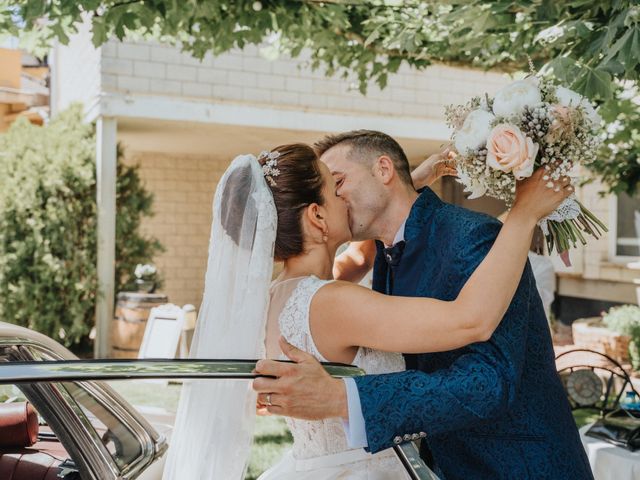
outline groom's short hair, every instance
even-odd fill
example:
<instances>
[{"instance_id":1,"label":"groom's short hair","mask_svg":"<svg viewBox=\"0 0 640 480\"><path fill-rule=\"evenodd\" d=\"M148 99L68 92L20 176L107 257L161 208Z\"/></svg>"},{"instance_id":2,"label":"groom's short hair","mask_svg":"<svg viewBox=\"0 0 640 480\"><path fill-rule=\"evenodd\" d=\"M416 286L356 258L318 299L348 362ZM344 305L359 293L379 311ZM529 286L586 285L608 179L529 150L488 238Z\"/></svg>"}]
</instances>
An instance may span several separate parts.
<instances>
[{"instance_id":1,"label":"groom's short hair","mask_svg":"<svg viewBox=\"0 0 640 480\"><path fill-rule=\"evenodd\" d=\"M338 134L328 135L315 143L314 148L319 157L328 150L338 145L347 145L352 147L348 154L349 158L364 162L372 161L382 155L386 155L392 160L395 169L399 177L403 183L413 186L411 176L409 163L405 153L397 141L390 136L382 132L362 129L350 131Z\"/></svg>"}]
</instances>

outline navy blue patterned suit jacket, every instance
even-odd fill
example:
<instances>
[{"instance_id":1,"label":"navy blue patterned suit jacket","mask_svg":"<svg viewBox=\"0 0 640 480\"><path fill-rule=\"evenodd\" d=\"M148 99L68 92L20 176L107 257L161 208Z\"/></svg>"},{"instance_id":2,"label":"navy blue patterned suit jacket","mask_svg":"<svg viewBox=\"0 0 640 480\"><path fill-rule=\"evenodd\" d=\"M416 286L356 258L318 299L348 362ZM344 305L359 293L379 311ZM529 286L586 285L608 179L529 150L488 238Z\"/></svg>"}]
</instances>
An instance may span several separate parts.
<instances>
[{"instance_id":1,"label":"navy blue patterned suit jacket","mask_svg":"<svg viewBox=\"0 0 640 480\"><path fill-rule=\"evenodd\" d=\"M369 449L374 452L393 446L395 439L425 432L422 457L432 454L437 472L446 480L593 479L592 474L575 425L566 396L556 371L549 329L530 266L527 262L517 291L505 316L490 340L449 352L405 355L408 370L400 373L364 376L356 379L366 426ZM392 295L429 297L445 300L454 300L466 281L489 251L502 225L491 217L442 202L428 187L420 195L413 206L405 226L405 249L399 265L393 268ZM374 270L374 289L385 293L390 273L379 247Z\"/></svg>"}]
</instances>

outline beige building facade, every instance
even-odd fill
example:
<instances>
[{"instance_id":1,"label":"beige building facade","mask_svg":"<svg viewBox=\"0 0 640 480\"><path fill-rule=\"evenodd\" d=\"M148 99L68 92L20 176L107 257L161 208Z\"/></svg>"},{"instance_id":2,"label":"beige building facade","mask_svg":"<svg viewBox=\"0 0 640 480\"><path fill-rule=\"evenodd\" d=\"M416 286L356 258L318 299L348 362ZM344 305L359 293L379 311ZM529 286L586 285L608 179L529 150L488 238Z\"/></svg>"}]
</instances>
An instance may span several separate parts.
<instances>
[{"instance_id":1,"label":"beige building facade","mask_svg":"<svg viewBox=\"0 0 640 480\"><path fill-rule=\"evenodd\" d=\"M305 58L267 60L258 46L198 61L174 47L144 41L110 42L98 49L92 48L88 31L82 31L66 46L58 46L52 54L52 106L54 113L76 101L84 101L88 121L98 122L98 176L107 181L98 196L103 208L102 243L110 251L115 200L110 195L116 141L125 148L126 162L140 165L142 177L155 196L155 216L144 223L144 230L160 239L167 251L154 260L165 279L164 289L172 303L200 305L211 221L211 204L217 181L236 154L253 153L288 142L312 142L327 133L365 127L387 132L399 140L414 165L448 141L449 133L444 121L444 106L464 102L473 94L494 93L510 80L502 74L438 66L420 72L406 68L390 78L386 90L370 84L367 96L361 95L349 80L325 77L322 71L311 71ZM612 255L611 244L617 242L609 234L574 253L574 268L560 272L559 295L625 304L637 301L633 279L640 274L625 266L639 255ZM606 222L617 221L617 199L599 197L597 184L579 190L578 197ZM501 206L489 201L467 202L452 179L435 187L445 199L498 215ZM108 263L113 259L103 256L103 281L108 283ZM106 308L101 315L111 315Z\"/></svg>"},{"instance_id":2,"label":"beige building facade","mask_svg":"<svg viewBox=\"0 0 640 480\"><path fill-rule=\"evenodd\" d=\"M13 122L20 117L24 117L35 124L42 124L48 116L49 100L49 91L47 86L48 68L20 50L11 48L0 48L0 133L6 131Z\"/></svg>"}]
</instances>

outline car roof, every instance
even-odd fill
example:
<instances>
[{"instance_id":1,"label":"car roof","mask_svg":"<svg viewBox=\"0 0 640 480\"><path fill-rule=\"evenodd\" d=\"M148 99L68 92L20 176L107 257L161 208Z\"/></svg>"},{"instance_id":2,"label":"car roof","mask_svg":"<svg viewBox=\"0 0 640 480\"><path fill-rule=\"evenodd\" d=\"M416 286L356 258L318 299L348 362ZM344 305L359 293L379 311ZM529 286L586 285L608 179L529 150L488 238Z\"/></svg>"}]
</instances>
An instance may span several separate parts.
<instances>
[{"instance_id":1,"label":"car roof","mask_svg":"<svg viewBox=\"0 0 640 480\"><path fill-rule=\"evenodd\" d=\"M40 333L27 328L5 322L0 322L0 341L15 339L15 343L21 344L32 343L45 346L49 350L55 353L63 359L77 359L77 357L67 349L54 340Z\"/></svg>"}]
</instances>

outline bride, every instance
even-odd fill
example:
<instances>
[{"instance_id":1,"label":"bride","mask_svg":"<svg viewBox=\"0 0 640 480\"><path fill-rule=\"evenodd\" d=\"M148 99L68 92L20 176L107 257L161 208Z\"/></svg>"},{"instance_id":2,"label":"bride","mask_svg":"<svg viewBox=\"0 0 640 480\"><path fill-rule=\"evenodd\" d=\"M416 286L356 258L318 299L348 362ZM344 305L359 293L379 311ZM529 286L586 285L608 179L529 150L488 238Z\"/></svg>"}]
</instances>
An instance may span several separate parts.
<instances>
[{"instance_id":1,"label":"bride","mask_svg":"<svg viewBox=\"0 0 640 480\"><path fill-rule=\"evenodd\" d=\"M489 338L507 309L522 273L536 222L553 211L570 192L568 184L557 192L546 187L540 171L518 185L515 204L490 252L475 271L455 301L446 302L433 299L385 296L354 284L332 280L332 265L338 247L351 239L345 203L336 194L336 185L327 167L319 161L311 146L291 143L261 154L258 159L251 155L237 157L221 179L214 200L214 218L204 296L191 351L192 358L283 358L278 342L281 334L292 344L321 360L355 364L368 373L388 373L405 369L401 352L432 352L454 349ZM257 399L247 381L196 381L184 385L163 479L243 479L248 458ZM341 419L307 421L286 418L294 438L293 448L280 462L262 475L259 479L388 479L409 478L391 450L372 455L361 449L348 449ZM283 272L271 283L273 259L284 262ZM259 399L262 404L271 403L271 399Z\"/></svg>"}]
</instances>

